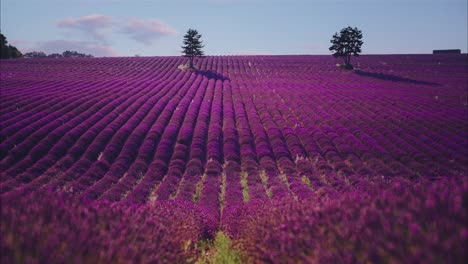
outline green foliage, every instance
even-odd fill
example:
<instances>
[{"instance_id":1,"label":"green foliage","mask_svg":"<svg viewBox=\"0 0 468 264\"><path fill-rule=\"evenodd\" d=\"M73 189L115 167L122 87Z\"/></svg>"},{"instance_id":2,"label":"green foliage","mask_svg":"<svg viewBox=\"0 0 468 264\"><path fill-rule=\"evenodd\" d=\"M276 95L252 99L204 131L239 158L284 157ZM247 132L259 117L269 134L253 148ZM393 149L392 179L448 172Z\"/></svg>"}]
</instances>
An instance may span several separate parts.
<instances>
[{"instance_id":1,"label":"green foliage","mask_svg":"<svg viewBox=\"0 0 468 264\"><path fill-rule=\"evenodd\" d=\"M26 53L25 52L24 57L29 58L45 58L48 56L43 52L34 51L30 52Z\"/></svg>"},{"instance_id":2,"label":"green foliage","mask_svg":"<svg viewBox=\"0 0 468 264\"><path fill-rule=\"evenodd\" d=\"M61 58L64 56L62 54L58 53L53 53L46 56L49 58Z\"/></svg>"},{"instance_id":3,"label":"green foliage","mask_svg":"<svg viewBox=\"0 0 468 264\"><path fill-rule=\"evenodd\" d=\"M335 33L331 41L332 45L329 49L330 51L334 52L333 55L335 57L343 57L345 65L344 69L352 69L352 65L350 64L351 56L359 56L359 53L361 53L361 47L363 43L362 38L362 33L357 27L353 28L349 26L342 29L339 34Z\"/></svg>"},{"instance_id":4,"label":"green foliage","mask_svg":"<svg viewBox=\"0 0 468 264\"><path fill-rule=\"evenodd\" d=\"M305 184L311 189L313 189L313 187L309 178L306 178L308 177L304 175L301 177L301 181Z\"/></svg>"},{"instance_id":5,"label":"green foliage","mask_svg":"<svg viewBox=\"0 0 468 264\"><path fill-rule=\"evenodd\" d=\"M202 191L203 185L206 179L206 174L203 174L201 179L200 180L197 184L195 193L193 197L193 202L196 203L197 203L200 197Z\"/></svg>"},{"instance_id":6,"label":"green foliage","mask_svg":"<svg viewBox=\"0 0 468 264\"><path fill-rule=\"evenodd\" d=\"M265 171L263 170L262 170L259 175L266 191L268 198L271 199L272 197L272 193L270 189L269 190L268 180L268 176L267 176Z\"/></svg>"},{"instance_id":7,"label":"green foliage","mask_svg":"<svg viewBox=\"0 0 468 264\"><path fill-rule=\"evenodd\" d=\"M3 59L15 58L19 58L23 56L21 52L15 47L11 45L8 45L8 43L7 39L4 35L0 33L0 41L1 49L0 58Z\"/></svg>"},{"instance_id":8,"label":"green foliage","mask_svg":"<svg viewBox=\"0 0 468 264\"><path fill-rule=\"evenodd\" d=\"M80 53L76 51L72 51L66 50L68 51L64 51L62 54L63 57L93 57L92 55L88 54Z\"/></svg>"},{"instance_id":9,"label":"green foliage","mask_svg":"<svg viewBox=\"0 0 468 264\"><path fill-rule=\"evenodd\" d=\"M221 191L219 195L220 210L221 214L222 214L225 204L226 186L227 186L226 179L227 178L226 173L222 173L221 178Z\"/></svg>"},{"instance_id":10,"label":"green foliage","mask_svg":"<svg viewBox=\"0 0 468 264\"><path fill-rule=\"evenodd\" d=\"M243 171L240 176L241 176L241 183L243 196L243 200L244 202L248 202L250 199L248 184L247 177L248 176L247 172Z\"/></svg>"},{"instance_id":11,"label":"green foliage","mask_svg":"<svg viewBox=\"0 0 468 264\"><path fill-rule=\"evenodd\" d=\"M199 259L197 263L202 264L209 263L218 264L228 264L245 263L241 260L241 256L240 252L232 247L232 241L221 231L217 233L214 241L212 245L207 244L202 250L201 258Z\"/></svg>"},{"instance_id":12,"label":"green foliage","mask_svg":"<svg viewBox=\"0 0 468 264\"><path fill-rule=\"evenodd\" d=\"M291 190L290 184L287 178L287 175L283 173L281 173L280 176L281 179L285 184L288 190L293 196L295 200L298 200L298 198L296 194Z\"/></svg>"},{"instance_id":13,"label":"green foliage","mask_svg":"<svg viewBox=\"0 0 468 264\"><path fill-rule=\"evenodd\" d=\"M182 49L183 56L189 58L189 64L190 68L194 69L193 60L196 57L201 57L205 54L204 53L202 49L205 45L202 45L202 41L199 39L203 36L197 32L199 31L193 29L189 29L184 37L184 39Z\"/></svg>"}]
</instances>

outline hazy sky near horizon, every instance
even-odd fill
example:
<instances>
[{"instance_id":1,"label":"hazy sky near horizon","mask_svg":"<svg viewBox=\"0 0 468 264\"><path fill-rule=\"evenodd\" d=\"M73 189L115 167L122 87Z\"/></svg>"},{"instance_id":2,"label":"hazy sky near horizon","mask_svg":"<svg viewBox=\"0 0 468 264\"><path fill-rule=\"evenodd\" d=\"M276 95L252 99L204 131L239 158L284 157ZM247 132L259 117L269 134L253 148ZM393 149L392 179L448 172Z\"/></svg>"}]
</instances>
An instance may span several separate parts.
<instances>
[{"instance_id":1,"label":"hazy sky near horizon","mask_svg":"<svg viewBox=\"0 0 468 264\"><path fill-rule=\"evenodd\" d=\"M349 25L361 29L364 36L363 54L390 54L431 53L433 49L461 49L463 53L467 52L468 41L467 0L193 0L11 0L0 0L0 29L10 43L24 52L36 50L50 53L74 50L98 56L151 56L180 55L183 34L190 28L195 28L201 33L206 55L305 54L331 54L329 50L331 35Z\"/></svg>"}]
</instances>

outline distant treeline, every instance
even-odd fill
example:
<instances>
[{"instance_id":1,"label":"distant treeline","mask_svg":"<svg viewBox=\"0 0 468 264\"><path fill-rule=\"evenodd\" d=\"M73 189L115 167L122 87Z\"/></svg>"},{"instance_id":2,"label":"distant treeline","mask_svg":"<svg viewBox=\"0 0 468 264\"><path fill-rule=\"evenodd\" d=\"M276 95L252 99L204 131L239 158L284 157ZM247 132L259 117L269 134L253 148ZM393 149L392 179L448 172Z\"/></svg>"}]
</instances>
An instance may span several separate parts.
<instances>
[{"instance_id":1,"label":"distant treeline","mask_svg":"<svg viewBox=\"0 0 468 264\"><path fill-rule=\"evenodd\" d=\"M80 53L76 51L71 51L67 50L62 53L53 53L48 55L43 52L34 51L23 54L15 47L11 45L9 45L7 39L4 35L0 33L1 53L0 59L19 58L23 57L26 58L65 58L88 57L94 57L89 54Z\"/></svg>"},{"instance_id":2,"label":"distant treeline","mask_svg":"<svg viewBox=\"0 0 468 264\"><path fill-rule=\"evenodd\" d=\"M23 57L28 58L65 58L84 57L93 57L92 55L88 54L81 53L74 51L67 51L69 50L65 51L62 54L58 53L53 53L48 55L43 52L32 51L32 52L25 53Z\"/></svg>"}]
</instances>

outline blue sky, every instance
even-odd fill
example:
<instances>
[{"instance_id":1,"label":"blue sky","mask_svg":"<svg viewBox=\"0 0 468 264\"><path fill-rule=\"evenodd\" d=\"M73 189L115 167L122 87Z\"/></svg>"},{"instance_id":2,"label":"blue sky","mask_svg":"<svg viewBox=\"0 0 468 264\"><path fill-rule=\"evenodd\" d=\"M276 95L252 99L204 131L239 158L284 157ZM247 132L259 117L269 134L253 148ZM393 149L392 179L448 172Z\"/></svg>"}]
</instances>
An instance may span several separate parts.
<instances>
[{"instance_id":1,"label":"blue sky","mask_svg":"<svg viewBox=\"0 0 468 264\"><path fill-rule=\"evenodd\" d=\"M195 27L202 35L206 55L303 54L329 54L330 39L335 32L348 25L361 29L364 36L363 54L388 54L431 53L433 49L457 48L467 53L467 10L467 0L193 0L1 0L1 30L9 42L24 52L35 50L48 53L74 50L99 56L150 56L179 55L183 36L187 29Z\"/></svg>"}]
</instances>

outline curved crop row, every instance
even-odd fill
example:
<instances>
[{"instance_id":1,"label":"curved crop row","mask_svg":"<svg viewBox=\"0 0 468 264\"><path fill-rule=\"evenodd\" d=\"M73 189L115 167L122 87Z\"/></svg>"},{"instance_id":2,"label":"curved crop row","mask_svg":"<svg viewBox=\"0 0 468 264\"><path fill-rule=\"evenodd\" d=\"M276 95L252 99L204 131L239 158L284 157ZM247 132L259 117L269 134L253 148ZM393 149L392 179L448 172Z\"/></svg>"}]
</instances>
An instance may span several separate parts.
<instances>
[{"instance_id":1,"label":"curved crop row","mask_svg":"<svg viewBox=\"0 0 468 264\"><path fill-rule=\"evenodd\" d=\"M342 71L335 66L334 60L326 56L214 56L198 61L198 71L181 71L176 68L185 59L177 57L139 58L89 58L69 60L18 60L2 63L2 98L6 102L0 106L0 139L1 193L30 192L40 188L67 191L88 199L133 203L172 199L195 202L218 218L223 210L253 200L275 199L290 196L296 199L305 199L319 189L342 190L362 178L401 177L411 178L467 175L466 84L460 83L466 75L464 56L364 56L356 60L357 69L353 72Z\"/></svg>"}]
</instances>

